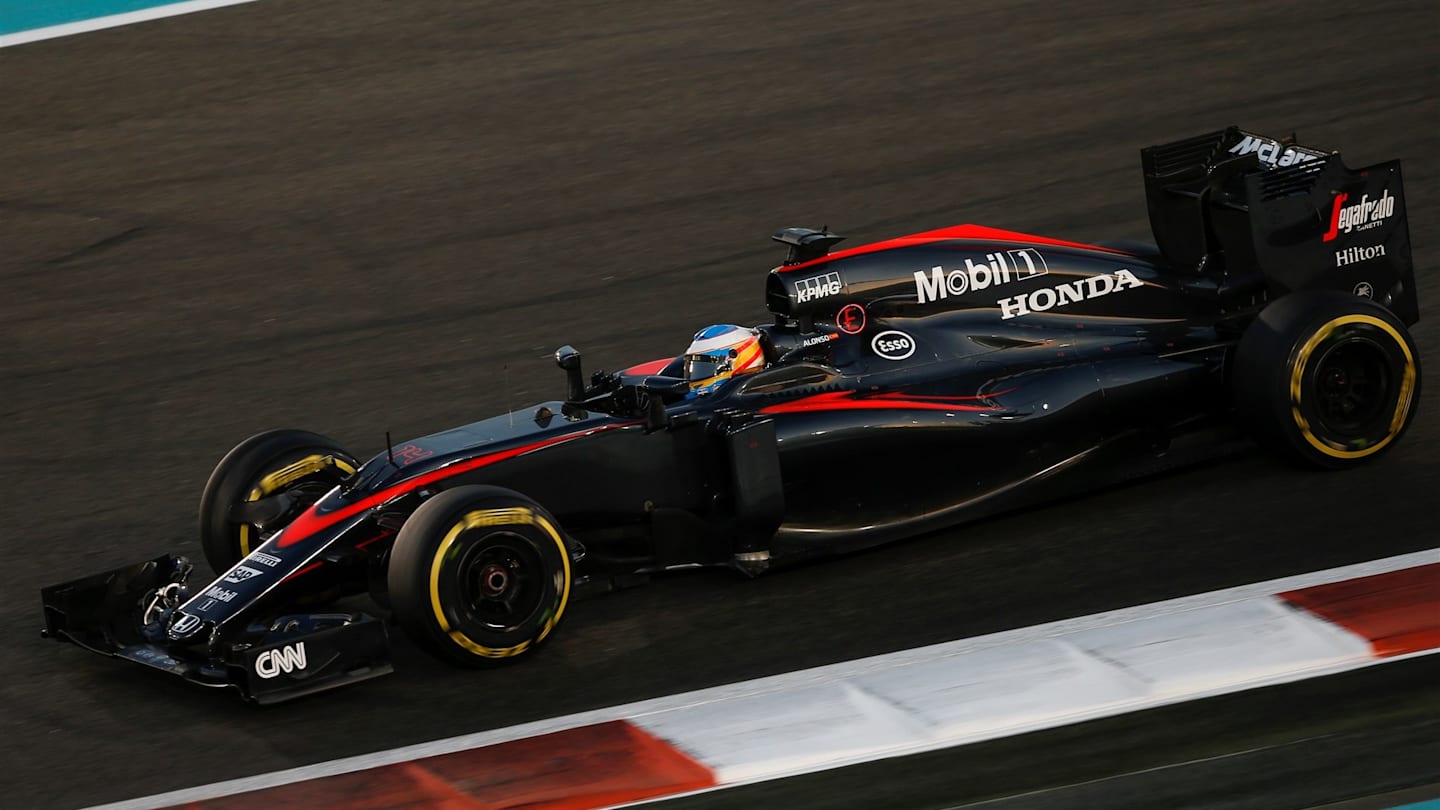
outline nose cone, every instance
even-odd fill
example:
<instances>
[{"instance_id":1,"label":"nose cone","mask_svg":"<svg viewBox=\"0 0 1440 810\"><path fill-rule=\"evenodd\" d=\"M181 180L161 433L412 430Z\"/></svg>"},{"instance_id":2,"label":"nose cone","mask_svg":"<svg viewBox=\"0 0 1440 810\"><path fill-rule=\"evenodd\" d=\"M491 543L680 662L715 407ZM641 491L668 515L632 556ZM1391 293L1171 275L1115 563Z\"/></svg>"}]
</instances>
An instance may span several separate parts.
<instances>
[{"instance_id":1,"label":"nose cone","mask_svg":"<svg viewBox=\"0 0 1440 810\"><path fill-rule=\"evenodd\" d=\"M204 622L200 617L192 614L176 611L165 633L170 640L182 642L192 640L200 630Z\"/></svg>"}]
</instances>

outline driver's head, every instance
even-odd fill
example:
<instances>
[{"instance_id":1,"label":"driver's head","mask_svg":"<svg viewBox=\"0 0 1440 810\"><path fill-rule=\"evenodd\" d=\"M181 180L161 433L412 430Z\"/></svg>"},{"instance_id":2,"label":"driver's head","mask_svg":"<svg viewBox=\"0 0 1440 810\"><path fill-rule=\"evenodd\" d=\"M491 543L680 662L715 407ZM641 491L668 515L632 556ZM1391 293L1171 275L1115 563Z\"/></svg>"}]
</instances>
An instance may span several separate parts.
<instances>
[{"instance_id":1,"label":"driver's head","mask_svg":"<svg viewBox=\"0 0 1440 810\"><path fill-rule=\"evenodd\" d=\"M755 372L764 368L764 357L758 334L754 330L734 325L714 325L703 329L696 333L684 356L685 377L690 383L692 394L708 394L717 386L733 376Z\"/></svg>"}]
</instances>

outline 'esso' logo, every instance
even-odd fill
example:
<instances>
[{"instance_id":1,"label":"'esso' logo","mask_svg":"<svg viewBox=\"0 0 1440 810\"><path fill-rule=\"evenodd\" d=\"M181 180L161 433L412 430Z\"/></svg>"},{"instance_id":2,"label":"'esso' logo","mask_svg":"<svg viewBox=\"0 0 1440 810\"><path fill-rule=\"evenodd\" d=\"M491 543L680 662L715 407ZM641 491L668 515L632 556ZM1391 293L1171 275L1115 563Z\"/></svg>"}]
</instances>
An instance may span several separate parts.
<instances>
[{"instance_id":1,"label":"'esso' logo","mask_svg":"<svg viewBox=\"0 0 1440 810\"><path fill-rule=\"evenodd\" d=\"M915 341L906 333L891 330L879 333L872 338L871 346L876 355L884 359L895 361L906 359L915 353L916 346Z\"/></svg>"}]
</instances>

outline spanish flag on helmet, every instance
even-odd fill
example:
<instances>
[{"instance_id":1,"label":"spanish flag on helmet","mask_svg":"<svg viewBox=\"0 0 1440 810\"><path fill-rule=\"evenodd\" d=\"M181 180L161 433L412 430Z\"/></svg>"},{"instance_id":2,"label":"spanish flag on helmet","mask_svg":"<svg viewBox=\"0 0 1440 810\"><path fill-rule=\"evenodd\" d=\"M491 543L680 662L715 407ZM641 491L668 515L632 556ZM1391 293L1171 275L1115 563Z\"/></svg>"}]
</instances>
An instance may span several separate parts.
<instances>
[{"instance_id":1,"label":"spanish flag on helmet","mask_svg":"<svg viewBox=\"0 0 1440 810\"><path fill-rule=\"evenodd\" d=\"M755 330L735 325L711 325L696 333L684 356L685 375L691 386L691 396L708 394L731 377L761 370L765 363L763 351L758 334Z\"/></svg>"}]
</instances>

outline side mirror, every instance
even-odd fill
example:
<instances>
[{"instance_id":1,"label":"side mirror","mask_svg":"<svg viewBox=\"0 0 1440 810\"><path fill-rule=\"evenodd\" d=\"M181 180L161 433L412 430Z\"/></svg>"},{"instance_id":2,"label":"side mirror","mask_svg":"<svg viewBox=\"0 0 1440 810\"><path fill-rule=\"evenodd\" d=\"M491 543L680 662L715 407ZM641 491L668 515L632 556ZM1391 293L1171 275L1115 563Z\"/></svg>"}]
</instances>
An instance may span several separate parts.
<instances>
[{"instance_id":1,"label":"side mirror","mask_svg":"<svg viewBox=\"0 0 1440 810\"><path fill-rule=\"evenodd\" d=\"M659 376L650 376L643 379L637 387L645 393L645 432L650 433L665 427L670 423L666 408L666 402L678 399L690 390L688 381L682 378Z\"/></svg>"},{"instance_id":2,"label":"side mirror","mask_svg":"<svg viewBox=\"0 0 1440 810\"><path fill-rule=\"evenodd\" d=\"M564 345L555 351L555 361L557 366L566 371L568 392L567 400L576 402L584 400L585 395L585 386L581 364L581 353L570 345Z\"/></svg>"},{"instance_id":3,"label":"side mirror","mask_svg":"<svg viewBox=\"0 0 1440 810\"><path fill-rule=\"evenodd\" d=\"M660 376L649 376L642 380L639 387L647 393L660 395L663 399L673 399L678 398L689 391L689 382L683 378Z\"/></svg>"}]
</instances>

